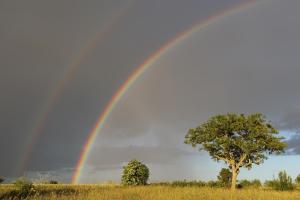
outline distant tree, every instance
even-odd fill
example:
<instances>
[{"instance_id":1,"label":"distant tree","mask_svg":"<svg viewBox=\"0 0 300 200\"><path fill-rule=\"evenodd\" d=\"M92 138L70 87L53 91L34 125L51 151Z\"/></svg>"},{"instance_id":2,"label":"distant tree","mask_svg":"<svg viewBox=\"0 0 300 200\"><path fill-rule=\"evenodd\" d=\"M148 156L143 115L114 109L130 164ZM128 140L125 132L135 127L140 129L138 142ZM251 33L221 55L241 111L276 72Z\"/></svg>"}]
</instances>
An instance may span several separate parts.
<instances>
[{"instance_id":1,"label":"distant tree","mask_svg":"<svg viewBox=\"0 0 300 200\"><path fill-rule=\"evenodd\" d=\"M131 160L128 164L128 165L123 167L122 184L125 185L146 185L149 177L149 171L148 167L139 161L137 160Z\"/></svg>"},{"instance_id":2,"label":"distant tree","mask_svg":"<svg viewBox=\"0 0 300 200\"><path fill-rule=\"evenodd\" d=\"M227 187L230 186L232 176L232 172L228 169L226 168L222 168L217 178L218 178L218 180L223 187Z\"/></svg>"},{"instance_id":3,"label":"distant tree","mask_svg":"<svg viewBox=\"0 0 300 200\"><path fill-rule=\"evenodd\" d=\"M295 182L296 184L300 186L300 174L296 177Z\"/></svg>"},{"instance_id":4,"label":"distant tree","mask_svg":"<svg viewBox=\"0 0 300 200\"><path fill-rule=\"evenodd\" d=\"M218 115L211 118L208 121L197 127L189 130L185 138L185 143L190 144L194 147L201 145L200 150L204 150L208 152L212 158L217 161L223 161L228 165L232 172L232 178L231 189L234 191L236 187L237 176L241 167L245 167L251 169L253 164L259 165L267 158L267 154L277 153L278 154L283 152L286 145L285 143L281 141L284 137L276 137L278 132L266 119L262 114L252 114L247 116L243 114L230 114L223 115Z\"/></svg>"},{"instance_id":5,"label":"distant tree","mask_svg":"<svg viewBox=\"0 0 300 200\"><path fill-rule=\"evenodd\" d=\"M288 175L286 172L287 171L280 171L278 175L278 177L279 187L276 189L283 190L292 190L294 187L292 182L292 178L289 176Z\"/></svg>"},{"instance_id":6,"label":"distant tree","mask_svg":"<svg viewBox=\"0 0 300 200\"><path fill-rule=\"evenodd\" d=\"M4 182L5 179L2 177L0 177L0 183Z\"/></svg>"},{"instance_id":7,"label":"distant tree","mask_svg":"<svg viewBox=\"0 0 300 200\"><path fill-rule=\"evenodd\" d=\"M254 187L261 187L262 185L261 181L257 179L255 179L251 181L251 186Z\"/></svg>"},{"instance_id":8,"label":"distant tree","mask_svg":"<svg viewBox=\"0 0 300 200\"><path fill-rule=\"evenodd\" d=\"M52 184L58 184L58 181L54 180L51 180L47 183Z\"/></svg>"},{"instance_id":9,"label":"distant tree","mask_svg":"<svg viewBox=\"0 0 300 200\"><path fill-rule=\"evenodd\" d=\"M292 182L292 178L290 176L289 177L285 171L280 171L278 175L278 178L276 179L270 180L272 181L267 181L265 182L265 186L270 187L276 190L293 190L294 188L294 186Z\"/></svg>"}]
</instances>

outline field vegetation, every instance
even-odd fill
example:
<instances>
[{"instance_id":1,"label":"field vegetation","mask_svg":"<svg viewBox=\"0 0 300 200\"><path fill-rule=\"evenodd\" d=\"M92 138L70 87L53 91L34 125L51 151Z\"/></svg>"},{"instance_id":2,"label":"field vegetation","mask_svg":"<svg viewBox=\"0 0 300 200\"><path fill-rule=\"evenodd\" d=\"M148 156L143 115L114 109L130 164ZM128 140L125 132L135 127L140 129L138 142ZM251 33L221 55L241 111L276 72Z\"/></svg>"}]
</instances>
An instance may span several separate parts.
<instances>
[{"instance_id":1,"label":"field vegetation","mask_svg":"<svg viewBox=\"0 0 300 200\"><path fill-rule=\"evenodd\" d=\"M130 186L108 185L65 185L61 184L53 185L35 185L35 193L23 199L42 200L71 200L75 199L84 200L90 199L113 200L155 200L159 199L170 200L177 200L181 199L190 200L224 200L226 199L243 200L300 200L300 190L297 189L292 191L278 191L265 188L251 188L237 189L233 194L229 189L221 188L213 188L205 186L201 187L196 185L182 186L178 186L178 182L177 184L159 184L143 186ZM12 194L11 191L15 191L15 186L11 185L2 185L0 188L0 194L3 199L19 199L18 197L5 195L6 194Z\"/></svg>"}]
</instances>

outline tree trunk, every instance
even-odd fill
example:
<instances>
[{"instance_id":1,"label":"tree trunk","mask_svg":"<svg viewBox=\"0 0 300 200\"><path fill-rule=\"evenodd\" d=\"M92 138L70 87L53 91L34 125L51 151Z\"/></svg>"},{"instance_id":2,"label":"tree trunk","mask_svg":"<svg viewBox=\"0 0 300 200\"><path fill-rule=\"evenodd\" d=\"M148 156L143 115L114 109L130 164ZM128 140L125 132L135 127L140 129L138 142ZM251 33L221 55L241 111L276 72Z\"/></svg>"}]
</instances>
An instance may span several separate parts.
<instances>
[{"instance_id":1,"label":"tree trunk","mask_svg":"<svg viewBox=\"0 0 300 200\"><path fill-rule=\"evenodd\" d=\"M232 180L231 187L231 191L235 191L236 187L236 183L237 175L238 175L237 170L235 166L232 166Z\"/></svg>"}]
</instances>

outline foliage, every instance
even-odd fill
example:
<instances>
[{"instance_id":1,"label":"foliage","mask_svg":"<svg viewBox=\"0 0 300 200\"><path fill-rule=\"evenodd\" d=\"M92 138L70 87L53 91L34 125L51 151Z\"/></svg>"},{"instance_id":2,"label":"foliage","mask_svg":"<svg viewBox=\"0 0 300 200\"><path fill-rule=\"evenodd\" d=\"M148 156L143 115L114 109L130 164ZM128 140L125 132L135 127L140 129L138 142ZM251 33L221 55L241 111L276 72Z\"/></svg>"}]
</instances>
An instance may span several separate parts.
<instances>
[{"instance_id":1,"label":"foliage","mask_svg":"<svg viewBox=\"0 0 300 200\"><path fill-rule=\"evenodd\" d=\"M202 187L206 185L206 183L202 181L190 181L185 180L181 181L174 181L170 184L171 186L180 187Z\"/></svg>"},{"instance_id":2,"label":"foliage","mask_svg":"<svg viewBox=\"0 0 300 200\"><path fill-rule=\"evenodd\" d=\"M34 187L33 183L28 180L25 178L20 178L14 182L15 187L19 190L22 191L29 191L33 189Z\"/></svg>"},{"instance_id":3,"label":"foliage","mask_svg":"<svg viewBox=\"0 0 300 200\"><path fill-rule=\"evenodd\" d=\"M75 189L72 185L67 186L62 184L52 185L47 184L47 185L43 184L39 184L34 186L34 189L31 189L31 191L27 193L25 192L21 192L21 190L17 186L17 189L14 185L13 189L11 185L6 185L7 189L3 191L2 189L2 192L0 187L0 199L7 200L33 199L40 199L42 200L50 198L51 199L61 199L61 197L66 197L62 199L72 199L69 197L75 196L77 191ZM23 180L21 181L18 180L18 183L23 182ZM28 181L26 180L26 182L30 182Z\"/></svg>"},{"instance_id":4,"label":"foliage","mask_svg":"<svg viewBox=\"0 0 300 200\"><path fill-rule=\"evenodd\" d=\"M300 174L296 177L295 182L296 184L300 186Z\"/></svg>"},{"instance_id":5,"label":"foliage","mask_svg":"<svg viewBox=\"0 0 300 200\"><path fill-rule=\"evenodd\" d=\"M51 181L50 179L49 184L58 184L58 181L52 180Z\"/></svg>"},{"instance_id":6,"label":"foliage","mask_svg":"<svg viewBox=\"0 0 300 200\"><path fill-rule=\"evenodd\" d=\"M27 198L27 197L35 194L36 192L36 190L33 184L33 183L26 179L27 178L21 177L23 178L20 178L14 182L14 187L15 185L16 190L12 190L10 194L10 195L15 196L21 199L23 198Z\"/></svg>"},{"instance_id":7,"label":"foliage","mask_svg":"<svg viewBox=\"0 0 300 200\"><path fill-rule=\"evenodd\" d=\"M222 168L220 172L219 173L218 178L217 176L219 183L220 181L220 185L222 185L224 187L229 187L231 182L232 174L232 173L229 169L225 168Z\"/></svg>"},{"instance_id":8,"label":"foliage","mask_svg":"<svg viewBox=\"0 0 300 200\"><path fill-rule=\"evenodd\" d=\"M281 141L283 137L276 137L278 132L266 119L262 114L252 114L247 116L243 114L236 114L230 113L225 115L218 115L211 118L206 122L199 126L193 129L190 129L185 137L185 143L190 144L194 147L201 145L200 150L206 150L212 158L217 161L224 161L232 171L232 182L231 186L234 191L235 188L237 176L241 167L251 169L254 164L259 165L267 158L266 154L270 154L274 153L278 154L282 152L287 145Z\"/></svg>"},{"instance_id":9,"label":"foliage","mask_svg":"<svg viewBox=\"0 0 300 200\"><path fill-rule=\"evenodd\" d=\"M261 182L259 181L261 180L255 179L251 181L244 179L242 180L240 180L239 183L240 188L245 188L249 187L258 188L262 186Z\"/></svg>"},{"instance_id":10,"label":"foliage","mask_svg":"<svg viewBox=\"0 0 300 200\"><path fill-rule=\"evenodd\" d=\"M207 182L206 185L208 187L212 188L216 188L225 187L218 181L213 181L211 180Z\"/></svg>"},{"instance_id":11,"label":"foliage","mask_svg":"<svg viewBox=\"0 0 300 200\"><path fill-rule=\"evenodd\" d=\"M266 180L264 183L264 185L265 187L275 189L277 187L278 183L279 182L275 179L271 180Z\"/></svg>"},{"instance_id":12,"label":"foliage","mask_svg":"<svg viewBox=\"0 0 300 200\"><path fill-rule=\"evenodd\" d=\"M99 199L112 200L118 199L119 200L136 200L140 199L145 200L154 200L158 199L165 200L181 200L185 199L192 200L224 200L226 199L239 200L300 200L300 191L295 190L293 191L282 191L264 190L252 188L250 189L243 189L239 190L234 193L222 188L196 187L180 187L158 186L152 186L152 185L132 187L108 186L101 186L97 184L81 185L71 185L59 184L57 185L36 185L36 189L40 192L34 196L31 196L25 199L27 200L76 200ZM18 200L21 198L6 198L7 196L3 193L7 193L12 189L8 186L0 186L0 199L11 199Z\"/></svg>"},{"instance_id":13,"label":"foliage","mask_svg":"<svg viewBox=\"0 0 300 200\"><path fill-rule=\"evenodd\" d=\"M122 184L125 185L146 185L149 177L149 171L148 167L137 160L131 160L128 164L128 165L123 167Z\"/></svg>"},{"instance_id":14,"label":"foliage","mask_svg":"<svg viewBox=\"0 0 300 200\"><path fill-rule=\"evenodd\" d=\"M6 180L2 177L0 177L0 184Z\"/></svg>"},{"instance_id":15,"label":"foliage","mask_svg":"<svg viewBox=\"0 0 300 200\"><path fill-rule=\"evenodd\" d=\"M293 190L294 188L294 186L292 182L292 178L290 176L289 177L285 171L280 171L278 175L278 178L270 181L266 181L265 184L266 187L270 187L276 190L282 190L280 191L289 190Z\"/></svg>"}]
</instances>

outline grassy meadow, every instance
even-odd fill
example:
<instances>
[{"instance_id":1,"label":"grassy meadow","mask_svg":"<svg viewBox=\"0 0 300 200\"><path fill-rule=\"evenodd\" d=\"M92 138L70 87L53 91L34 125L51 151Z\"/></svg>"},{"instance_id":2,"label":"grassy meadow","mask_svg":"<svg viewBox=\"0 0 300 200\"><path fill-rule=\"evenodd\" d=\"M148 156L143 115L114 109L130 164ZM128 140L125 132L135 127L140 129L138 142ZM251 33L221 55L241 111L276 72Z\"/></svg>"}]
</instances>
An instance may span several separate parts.
<instances>
[{"instance_id":1,"label":"grassy meadow","mask_svg":"<svg viewBox=\"0 0 300 200\"><path fill-rule=\"evenodd\" d=\"M158 200L156 199L170 200L223 200L227 199L242 200L300 200L300 190L288 191L277 191L265 189L240 189L233 193L227 189L203 187L184 187L162 186L154 186L154 185L130 187L126 187L114 185L110 186L96 185L68 185L59 184L55 185L35 185L36 192L32 195L24 199L43 200L69 200L76 199L83 200L90 199L113 200ZM0 196L3 199L14 199L5 195L14 189L14 185L0 185Z\"/></svg>"}]
</instances>

